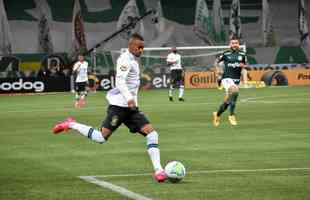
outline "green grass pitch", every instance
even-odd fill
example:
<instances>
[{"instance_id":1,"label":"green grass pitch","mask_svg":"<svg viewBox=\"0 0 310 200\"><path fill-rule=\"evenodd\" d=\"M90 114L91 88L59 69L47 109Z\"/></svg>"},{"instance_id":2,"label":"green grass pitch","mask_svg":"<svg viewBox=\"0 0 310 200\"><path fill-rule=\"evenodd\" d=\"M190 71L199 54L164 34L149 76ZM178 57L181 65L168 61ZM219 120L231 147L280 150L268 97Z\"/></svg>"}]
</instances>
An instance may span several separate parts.
<instances>
[{"instance_id":1,"label":"green grass pitch","mask_svg":"<svg viewBox=\"0 0 310 200\"><path fill-rule=\"evenodd\" d=\"M277 87L279 88L242 89L236 109L239 124L236 128L229 125L227 119L227 112L223 115L221 125L217 128L212 127L211 113L216 110L222 101L223 92L215 89L185 90L186 102L169 102L166 90L141 91L140 107L147 115L160 135L160 145L162 161L164 163L170 160L180 160L186 167L188 174L180 184L165 183L161 184L154 182L151 176L152 167L146 152L146 141L142 136L129 133L124 126L115 132L106 144L97 144L71 131L67 134L53 135L51 129L54 123L72 115L79 121L99 128L106 114L105 92L99 92L89 95L86 107L78 110L73 108L73 95L68 93L28 96L0 96L0 199L7 200L46 200L62 199L71 200L111 200L126 199L126 197L82 180L77 176L151 173L149 176L136 176L98 177L98 180L104 180L155 200L196 199L229 200L293 200L310 199L310 87ZM260 169L285 169L306 168L297 170L260 171Z\"/></svg>"}]
</instances>

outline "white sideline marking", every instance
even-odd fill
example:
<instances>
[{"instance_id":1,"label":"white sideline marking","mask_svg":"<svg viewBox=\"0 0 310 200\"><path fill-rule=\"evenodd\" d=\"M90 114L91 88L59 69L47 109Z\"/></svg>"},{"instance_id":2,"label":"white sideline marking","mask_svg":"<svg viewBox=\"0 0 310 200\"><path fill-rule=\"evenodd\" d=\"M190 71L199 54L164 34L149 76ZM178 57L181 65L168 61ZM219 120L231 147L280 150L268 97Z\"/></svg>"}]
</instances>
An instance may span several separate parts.
<instances>
[{"instance_id":1,"label":"white sideline marking","mask_svg":"<svg viewBox=\"0 0 310 200\"><path fill-rule=\"evenodd\" d=\"M113 191L122 195L123 196L136 200L153 200L149 198L144 196L137 193L131 192L133 191L127 190L127 189L103 180L99 180L97 179L93 176L79 176L79 177L87 182L95 184L99 186Z\"/></svg>"},{"instance_id":2,"label":"white sideline marking","mask_svg":"<svg viewBox=\"0 0 310 200\"><path fill-rule=\"evenodd\" d=\"M249 97L241 99L240 102L263 102L261 101L256 101L262 99L264 99L262 100L269 98L267 99L272 98L287 97L291 97L291 95L274 95L270 96L265 96L253 97ZM302 96L300 97L305 97L306 94L302 94L300 95L296 95L293 97ZM290 102L296 102L294 101L288 100L290 101L286 101L285 103ZM272 101L276 103L280 102L284 102L282 101Z\"/></svg>"},{"instance_id":3,"label":"white sideline marking","mask_svg":"<svg viewBox=\"0 0 310 200\"><path fill-rule=\"evenodd\" d=\"M115 174L105 175L83 176L79 176L79 177L87 182L95 184L103 188L105 188L113 191L122 195L123 196L136 200L153 200L149 198L137 193L131 191L127 189L103 180L99 180L95 178L97 177L101 177L105 178L112 177L128 177L147 176L151 176L151 174L149 173L138 173L134 174ZM244 173L251 172L266 172L287 171L301 171L310 170L310 168L266 168L264 169L240 169L208 170L200 170L188 172L187 174L205 174L226 173L239 173L246 172Z\"/></svg>"},{"instance_id":4,"label":"white sideline marking","mask_svg":"<svg viewBox=\"0 0 310 200\"><path fill-rule=\"evenodd\" d=\"M235 173L246 172L244 173L251 172L267 172L286 171L305 171L310 170L310 166L309 168L273 168L255 169L232 169L214 170L200 170L187 172L187 174L205 174L224 173ZM101 175L96 175L91 177L125 177L144 176L151 176L151 174L149 173L137 173L135 174L119 174Z\"/></svg>"}]
</instances>

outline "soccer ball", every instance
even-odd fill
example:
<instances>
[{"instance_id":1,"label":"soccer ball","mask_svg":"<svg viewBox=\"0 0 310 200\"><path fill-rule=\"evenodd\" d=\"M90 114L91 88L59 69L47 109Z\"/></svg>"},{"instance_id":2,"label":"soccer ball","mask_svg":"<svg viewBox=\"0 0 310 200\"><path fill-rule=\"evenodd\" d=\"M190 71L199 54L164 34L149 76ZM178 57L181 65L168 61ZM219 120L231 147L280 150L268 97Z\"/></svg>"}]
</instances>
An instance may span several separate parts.
<instances>
[{"instance_id":1,"label":"soccer ball","mask_svg":"<svg viewBox=\"0 0 310 200\"><path fill-rule=\"evenodd\" d=\"M168 162L164 169L169 181L173 182L171 183L176 183L181 181L185 176L186 175L186 171L184 166L181 162L177 161L172 161Z\"/></svg>"}]
</instances>

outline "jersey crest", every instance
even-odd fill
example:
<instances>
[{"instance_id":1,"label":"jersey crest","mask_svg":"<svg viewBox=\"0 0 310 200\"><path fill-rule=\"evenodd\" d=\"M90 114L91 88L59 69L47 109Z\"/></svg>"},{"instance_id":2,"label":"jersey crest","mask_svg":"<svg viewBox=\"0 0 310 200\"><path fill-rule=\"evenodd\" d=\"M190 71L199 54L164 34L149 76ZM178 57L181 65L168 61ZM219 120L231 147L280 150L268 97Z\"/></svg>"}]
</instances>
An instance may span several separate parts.
<instances>
[{"instance_id":1,"label":"jersey crest","mask_svg":"<svg viewBox=\"0 0 310 200\"><path fill-rule=\"evenodd\" d=\"M121 71L125 71L129 68L128 67L123 65L121 66L120 67L120 68Z\"/></svg>"}]
</instances>

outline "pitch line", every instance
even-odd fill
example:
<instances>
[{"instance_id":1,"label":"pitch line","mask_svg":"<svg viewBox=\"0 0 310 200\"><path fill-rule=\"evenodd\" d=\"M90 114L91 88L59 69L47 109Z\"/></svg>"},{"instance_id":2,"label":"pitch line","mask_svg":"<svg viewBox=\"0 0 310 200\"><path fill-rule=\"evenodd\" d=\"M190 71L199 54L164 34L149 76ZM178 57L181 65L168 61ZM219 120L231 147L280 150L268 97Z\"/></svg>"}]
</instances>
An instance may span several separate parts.
<instances>
[{"instance_id":1,"label":"pitch line","mask_svg":"<svg viewBox=\"0 0 310 200\"><path fill-rule=\"evenodd\" d=\"M103 188L105 188L120 194L121 195L134 200L153 200L149 198L137 193L131 191L127 189L103 180L99 180L97 179L93 176L79 176L79 177L87 182L95 184Z\"/></svg>"},{"instance_id":2,"label":"pitch line","mask_svg":"<svg viewBox=\"0 0 310 200\"><path fill-rule=\"evenodd\" d=\"M225 173L238 173L257 172L268 172L287 171L306 171L310 170L310 167L305 167L307 168L272 168L254 169L232 169L214 170L200 170L187 172L187 174L206 174ZM105 178L112 177L126 177L145 176L150 176L153 174L149 173L138 173L134 174L119 174L101 175L96 175L91 177L101 177Z\"/></svg>"},{"instance_id":3,"label":"pitch line","mask_svg":"<svg viewBox=\"0 0 310 200\"><path fill-rule=\"evenodd\" d=\"M263 99L263 100L267 98L269 99L270 98L288 97L292 96L290 95L274 95L270 96L266 96L250 97L245 97L241 99L240 98L240 102L258 102L257 100L259 100ZM295 95L295 97L299 96L303 97L307 94L298 94L300 95ZM293 102L289 100L289 101L286 102ZM262 101L258 101L260 102ZM282 100L281 102L283 102Z\"/></svg>"},{"instance_id":4,"label":"pitch line","mask_svg":"<svg viewBox=\"0 0 310 200\"><path fill-rule=\"evenodd\" d=\"M147 176L151 176L151 174L149 173L138 173L134 174L114 174L106 175L84 176L80 176L78 177L85 181L99 186L110 190L120 194L121 195L129 198L135 200L153 200L149 198L137 193L131 191L127 189L103 180L99 180L95 177L109 178L107 177L128 177ZM226 173L245 173L250 172L248 173L255 172L269 172L290 171L306 171L310 170L310 166L305 168L274 168L252 169L234 169L212 170L200 170L188 172L187 174L207 174Z\"/></svg>"}]
</instances>

